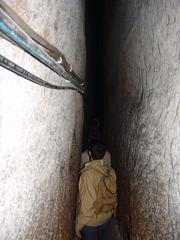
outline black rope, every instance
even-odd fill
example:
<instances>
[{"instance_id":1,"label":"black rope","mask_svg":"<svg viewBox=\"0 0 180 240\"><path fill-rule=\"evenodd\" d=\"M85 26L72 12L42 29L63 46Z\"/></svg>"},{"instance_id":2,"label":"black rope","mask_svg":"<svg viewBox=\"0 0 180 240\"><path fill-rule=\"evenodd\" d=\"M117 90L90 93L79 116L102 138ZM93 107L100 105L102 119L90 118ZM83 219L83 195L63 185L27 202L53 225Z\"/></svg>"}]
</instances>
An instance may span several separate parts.
<instances>
[{"instance_id":1,"label":"black rope","mask_svg":"<svg viewBox=\"0 0 180 240\"><path fill-rule=\"evenodd\" d=\"M74 87L66 86L61 86L53 84L50 83L45 81L31 73L18 65L11 61L5 57L1 55L0 56L0 66L1 66L20 76L34 83L44 87L56 90L72 90L76 91L80 94L83 95L83 92L81 90Z\"/></svg>"},{"instance_id":2,"label":"black rope","mask_svg":"<svg viewBox=\"0 0 180 240\"><path fill-rule=\"evenodd\" d=\"M24 32L20 27L20 26L13 21L9 15L0 8L0 26L1 36L6 36L6 40L9 39L17 45L19 46L34 57L44 64L59 75L73 84L75 89L79 89L80 92L83 92L85 87L83 82L73 74L73 72L70 73L65 70L65 66L63 64L62 66L45 52L44 50L40 48L40 44L36 43L33 39L31 39L29 35L24 33Z\"/></svg>"}]
</instances>

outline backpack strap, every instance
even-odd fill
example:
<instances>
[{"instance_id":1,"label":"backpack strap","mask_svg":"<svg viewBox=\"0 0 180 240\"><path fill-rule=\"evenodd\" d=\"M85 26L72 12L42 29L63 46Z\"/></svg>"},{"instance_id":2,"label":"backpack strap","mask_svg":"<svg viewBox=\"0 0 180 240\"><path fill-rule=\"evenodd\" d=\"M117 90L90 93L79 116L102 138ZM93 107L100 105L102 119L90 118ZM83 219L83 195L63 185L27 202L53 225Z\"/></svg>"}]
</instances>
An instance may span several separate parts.
<instances>
[{"instance_id":1,"label":"backpack strap","mask_svg":"<svg viewBox=\"0 0 180 240\"><path fill-rule=\"evenodd\" d=\"M117 193L115 192L111 192L109 188L107 186L105 182L105 179L110 176L110 170L113 168L109 169L111 168L107 167L105 173L103 173L96 168L92 166L87 167L90 168L91 168L96 171L102 175L102 177L99 183L102 181L105 187L108 192L115 195Z\"/></svg>"},{"instance_id":2,"label":"backpack strap","mask_svg":"<svg viewBox=\"0 0 180 240\"><path fill-rule=\"evenodd\" d=\"M107 186L105 182L105 179L110 176L110 169L106 169L105 175L103 176L101 180L103 181L105 187L108 192L115 195L117 193L115 192L110 191L110 190Z\"/></svg>"}]
</instances>

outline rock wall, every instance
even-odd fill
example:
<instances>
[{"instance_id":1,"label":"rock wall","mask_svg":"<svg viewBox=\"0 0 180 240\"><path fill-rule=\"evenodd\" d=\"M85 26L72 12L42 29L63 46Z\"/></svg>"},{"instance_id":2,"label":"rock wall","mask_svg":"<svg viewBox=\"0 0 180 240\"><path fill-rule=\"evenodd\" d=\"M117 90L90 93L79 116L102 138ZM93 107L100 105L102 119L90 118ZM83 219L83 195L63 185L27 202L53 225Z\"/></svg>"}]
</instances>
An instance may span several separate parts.
<instances>
[{"instance_id":1,"label":"rock wall","mask_svg":"<svg viewBox=\"0 0 180 240\"><path fill-rule=\"evenodd\" d=\"M180 121L180 63L179 53L180 49L180 2L176 0L162 0L158 1L138 0L133 1L122 0L118 1L106 1L105 14L105 54L104 58L105 80L105 109L106 117L104 125L105 135L112 154L113 163L118 175L119 199L118 220L120 232L125 239L142 240L165 240L180 239Z\"/></svg>"},{"instance_id":2,"label":"rock wall","mask_svg":"<svg viewBox=\"0 0 180 240\"><path fill-rule=\"evenodd\" d=\"M72 232L74 211L76 204L77 179L79 166L79 155L80 151L83 119L83 115L82 96L76 92L70 91L58 91L44 88L27 81L4 69L0 68L1 77L0 82L0 240L70 240ZM47 40L61 50L72 67L75 72L83 79L85 75L85 48L84 25L84 0L61 0L57 1L53 0L33 0L6 0L5 2L15 10L30 26ZM0 54L4 55L18 64L45 80L61 85L68 85L65 81L25 52L14 46L0 38Z\"/></svg>"}]
</instances>

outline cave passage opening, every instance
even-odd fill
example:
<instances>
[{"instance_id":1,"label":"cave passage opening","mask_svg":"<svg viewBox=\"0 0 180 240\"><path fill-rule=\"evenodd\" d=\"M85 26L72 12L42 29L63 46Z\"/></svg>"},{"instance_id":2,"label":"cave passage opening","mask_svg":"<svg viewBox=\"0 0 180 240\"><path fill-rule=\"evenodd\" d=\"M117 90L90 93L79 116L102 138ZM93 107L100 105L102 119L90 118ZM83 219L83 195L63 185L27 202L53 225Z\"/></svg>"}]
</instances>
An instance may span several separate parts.
<instances>
[{"instance_id":1,"label":"cave passage opening","mask_svg":"<svg viewBox=\"0 0 180 240\"><path fill-rule=\"evenodd\" d=\"M100 122L100 128L101 136L103 136L103 121L105 112L104 99L105 98L104 91L104 58L104 26L105 22L104 10L106 1L87 0L85 6L85 16L86 21L85 24L86 46L87 55L86 62L86 73L87 89L85 97L85 121L84 126L83 145L83 149L87 148L87 143L89 127L93 118L98 118Z\"/></svg>"},{"instance_id":2,"label":"cave passage opening","mask_svg":"<svg viewBox=\"0 0 180 240\"><path fill-rule=\"evenodd\" d=\"M117 1L112 2L107 0L98 0L100 1L92 0L86 0L85 9L85 25L86 47L86 77L87 87L85 96L84 101L84 109L85 113L83 137L82 151L86 150L88 146L88 140L92 137L88 134L95 134L95 137L99 138L102 143L104 143L108 150L109 147L106 139L106 130L104 124L105 118L107 113L106 108L106 96L105 69L105 55L107 36L107 30L110 26L109 19L113 18L113 10ZM122 238L118 229L118 217L116 221L112 221L110 231L111 239L116 239L120 240ZM98 119L100 124L97 132L93 133L92 128L93 119ZM124 234L123 239L130 239L129 235L127 230ZM114 168L116 164L112 159L111 163ZM108 8L111 11L107 11Z\"/></svg>"}]
</instances>

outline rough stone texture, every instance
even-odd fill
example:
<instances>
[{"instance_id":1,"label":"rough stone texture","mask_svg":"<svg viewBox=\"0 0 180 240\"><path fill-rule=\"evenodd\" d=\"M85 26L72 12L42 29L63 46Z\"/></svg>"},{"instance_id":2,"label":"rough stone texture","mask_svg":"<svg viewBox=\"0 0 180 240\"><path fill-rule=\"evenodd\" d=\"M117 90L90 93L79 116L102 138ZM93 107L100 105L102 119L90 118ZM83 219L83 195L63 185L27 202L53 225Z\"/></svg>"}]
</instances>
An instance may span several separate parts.
<instances>
[{"instance_id":1,"label":"rough stone texture","mask_svg":"<svg viewBox=\"0 0 180 240\"><path fill-rule=\"evenodd\" d=\"M180 240L180 234L180 120L180 63L180 2L176 0L162 0L158 1L138 0L122 0L118 1L106 1L106 26L105 30L106 48L105 62L106 90L106 118L105 122L106 136L118 175L119 197L119 205L118 216L119 228L125 239L144 240Z\"/></svg>"},{"instance_id":2,"label":"rough stone texture","mask_svg":"<svg viewBox=\"0 0 180 240\"><path fill-rule=\"evenodd\" d=\"M56 91L44 88L29 82L2 68L1 67L0 92L0 240L70 240L72 231L74 210L76 205L76 191L79 162L79 153L81 142L81 133L83 117L82 97L78 93L70 91ZM50 0L20 0L5 0L19 15L39 33L63 52L77 74L84 79L85 67L84 15L84 0ZM43 65L21 50L0 38L0 54L5 55L18 64L46 80L63 85L68 85L65 81Z\"/></svg>"}]
</instances>

